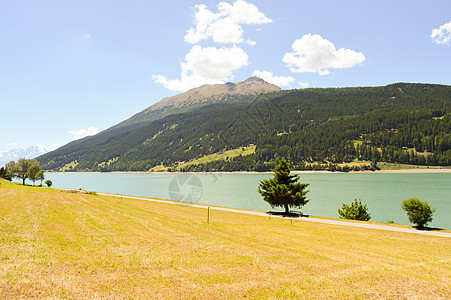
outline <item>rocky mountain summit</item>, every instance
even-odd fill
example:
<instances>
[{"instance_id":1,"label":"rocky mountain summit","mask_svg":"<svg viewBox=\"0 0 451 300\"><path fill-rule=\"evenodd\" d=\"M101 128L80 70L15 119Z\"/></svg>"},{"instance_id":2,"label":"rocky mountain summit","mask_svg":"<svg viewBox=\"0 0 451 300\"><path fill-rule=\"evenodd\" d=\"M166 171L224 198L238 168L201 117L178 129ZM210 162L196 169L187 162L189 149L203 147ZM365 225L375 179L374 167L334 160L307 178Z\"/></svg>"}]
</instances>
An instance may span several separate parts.
<instances>
[{"instance_id":1,"label":"rocky mountain summit","mask_svg":"<svg viewBox=\"0 0 451 300\"><path fill-rule=\"evenodd\" d=\"M253 95L281 91L280 87L269 83L258 77L250 77L244 81L235 83L229 82L222 84L206 84L177 95L165 98L122 122L112 128L122 127L135 124L144 123L155 120L170 114L184 112L193 107L197 107L208 104L225 101L230 101L231 97L242 95Z\"/></svg>"}]
</instances>

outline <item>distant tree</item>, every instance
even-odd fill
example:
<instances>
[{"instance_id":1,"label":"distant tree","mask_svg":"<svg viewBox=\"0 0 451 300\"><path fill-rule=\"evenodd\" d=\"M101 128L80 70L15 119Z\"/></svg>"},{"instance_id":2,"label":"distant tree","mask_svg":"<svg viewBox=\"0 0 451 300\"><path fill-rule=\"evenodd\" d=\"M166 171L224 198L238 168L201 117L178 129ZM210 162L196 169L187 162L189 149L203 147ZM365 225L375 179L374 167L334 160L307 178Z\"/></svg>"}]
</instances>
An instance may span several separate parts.
<instances>
[{"instance_id":1,"label":"distant tree","mask_svg":"<svg viewBox=\"0 0 451 300\"><path fill-rule=\"evenodd\" d=\"M341 209L338 209L339 217L342 219L347 219L364 221L368 221L371 219L371 215L368 213L367 209L366 204L362 204L360 198L358 202L355 198L354 202L349 205L344 203L343 204Z\"/></svg>"},{"instance_id":2,"label":"distant tree","mask_svg":"<svg viewBox=\"0 0 451 300\"><path fill-rule=\"evenodd\" d=\"M51 180L46 180L45 183L48 187L51 187L53 183L52 182Z\"/></svg>"},{"instance_id":3,"label":"distant tree","mask_svg":"<svg viewBox=\"0 0 451 300\"><path fill-rule=\"evenodd\" d=\"M31 179L30 176L30 169L33 165L37 165L37 167L33 167L32 171L31 169L31 174L34 178L40 170L40 163L33 159L29 159L21 158L17 162L11 161L6 164L6 169L9 176L18 178L22 179L23 183L24 186L25 184L25 180L29 178Z\"/></svg>"},{"instance_id":4,"label":"distant tree","mask_svg":"<svg viewBox=\"0 0 451 300\"><path fill-rule=\"evenodd\" d=\"M22 179L23 183L23 185L25 185L25 181L28 177L29 179L29 171L30 167L36 164L40 167L38 162L36 160L32 159L20 158L16 164L17 166L16 173L16 177Z\"/></svg>"},{"instance_id":5,"label":"distant tree","mask_svg":"<svg viewBox=\"0 0 451 300\"><path fill-rule=\"evenodd\" d=\"M402 204L402 209L406 211L410 222L417 225L419 227L423 227L427 225L432 219L433 214L436 210L435 208L431 208L429 204L425 201L424 203L417 198L411 198L406 200Z\"/></svg>"},{"instance_id":6,"label":"distant tree","mask_svg":"<svg viewBox=\"0 0 451 300\"><path fill-rule=\"evenodd\" d=\"M0 178L7 179L5 180L11 181L11 177L8 173L7 169L5 167L1 167L0 170Z\"/></svg>"},{"instance_id":7,"label":"distant tree","mask_svg":"<svg viewBox=\"0 0 451 300\"><path fill-rule=\"evenodd\" d=\"M38 174L37 179L40 180L40 185L41 187L45 178L44 170L40 170L40 172Z\"/></svg>"},{"instance_id":8,"label":"distant tree","mask_svg":"<svg viewBox=\"0 0 451 300\"><path fill-rule=\"evenodd\" d=\"M35 181L39 179L39 176L41 171L40 166L38 163L33 163L28 169L28 178L33 182L33 186L35 185Z\"/></svg>"},{"instance_id":9,"label":"distant tree","mask_svg":"<svg viewBox=\"0 0 451 300\"><path fill-rule=\"evenodd\" d=\"M12 178L16 177L17 173L17 169L18 167L15 161L9 161L5 166L6 171L8 176L11 178Z\"/></svg>"},{"instance_id":10,"label":"distant tree","mask_svg":"<svg viewBox=\"0 0 451 300\"><path fill-rule=\"evenodd\" d=\"M298 183L299 177L298 175L290 175L290 169L285 159L282 159L274 170L274 178L261 180L258 190L263 197L265 201L269 203L273 207L285 207L285 213L289 213L289 207L301 207L308 203L309 200L305 198L309 190L305 190L309 183Z\"/></svg>"}]
</instances>

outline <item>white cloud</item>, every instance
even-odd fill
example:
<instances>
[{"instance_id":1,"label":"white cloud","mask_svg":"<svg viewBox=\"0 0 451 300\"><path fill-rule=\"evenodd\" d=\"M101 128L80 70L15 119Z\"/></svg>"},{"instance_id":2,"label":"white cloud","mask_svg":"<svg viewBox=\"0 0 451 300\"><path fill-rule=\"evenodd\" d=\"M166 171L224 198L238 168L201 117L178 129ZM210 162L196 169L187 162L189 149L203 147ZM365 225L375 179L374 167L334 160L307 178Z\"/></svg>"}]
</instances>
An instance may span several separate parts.
<instances>
[{"instance_id":1,"label":"white cloud","mask_svg":"<svg viewBox=\"0 0 451 300\"><path fill-rule=\"evenodd\" d=\"M433 29L432 32L431 37L436 44L447 45L450 43L451 39L451 21L443 25L438 28Z\"/></svg>"},{"instance_id":2,"label":"white cloud","mask_svg":"<svg viewBox=\"0 0 451 300\"><path fill-rule=\"evenodd\" d=\"M7 146L11 147L20 145L16 142L10 142L12 143L8 143Z\"/></svg>"},{"instance_id":3,"label":"white cloud","mask_svg":"<svg viewBox=\"0 0 451 300\"><path fill-rule=\"evenodd\" d=\"M86 39L90 39L92 37L91 34L87 33L84 33L83 38Z\"/></svg>"},{"instance_id":4,"label":"white cloud","mask_svg":"<svg viewBox=\"0 0 451 300\"><path fill-rule=\"evenodd\" d=\"M293 52L286 53L282 60L290 67L291 72L317 72L321 75L327 75L331 73L328 69L343 69L353 67L365 61L365 57L363 53L344 48L336 49L334 44L319 35L313 35L310 33L303 36L292 44Z\"/></svg>"},{"instance_id":5,"label":"white cloud","mask_svg":"<svg viewBox=\"0 0 451 300\"><path fill-rule=\"evenodd\" d=\"M248 39L247 42L250 46L255 46L257 43L255 41Z\"/></svg>"},{"instance_id":6,"label":"white cloud","mask_svg":"<svg viewBox=\"0 0 451 300\"><path fill-rule=\"evenodd\" d=\"M309 83L307 82L300 82L299 80L298 84L302 87L305 88L309 86Z\"/></svg>"},{"instance_id":7,"label":"white cloud","mask_svg":"<svg viewBox=\"0 0 451 300\"><path fill-rule=\"evenodd\" d=\"M88 129L70 130L69 132L72 136L73 134L73 140L81 139L82 138L87 136L91 136L96 134L100 131L95 127L91 127L88 127Z\"/></svg>"},{"instance_id":8,"label":"white cloud","mask_svg":"<svg viewBox=\"0 0 451 300\"><path fill-rule=\"evenodd\" d=\"M254 70L253 74L251 75L259 77L268 82L276 85L280 87L289 87L291 83L295 81L294 77L288 76L275 76L272 72L266 71Z\"/></svg>"},{"instance_id":9,"label":"white cloud","mask_svg":"<svg viewBox=\"0 0 451 300\"><path fill-rule=\"evenodd\" d=\"M229 81L233 79L233 72L238 69L248 64L248 56L245 51L235 45L229 48L202 47L198 45L194 45L187 55L181 65L182 70L180 79L168 80L165 76L159 75L155 75L151 78L157 83L163 84L167 88L171 90L181 91L185 91L191 88L197 87L203 84L221 83L225 80Z\"/></svg>"},{"instance_id":10,"label":"white cloud","mask_svg":"<svg viewBox=\"0 0 451 300\"><path fill-rule=\"evenodd\" d=\"M254 5L242 0L238 0L232 4L221 2L217 5L218 10L217 14L211 11L203 4L195 6L196 11L194 15L194 19L195 27L190 28L184 38L186 42L194 44L200 41L211 37L215 43L241 43L243 40L243 34L244 32L241 25L260 24L273 22L268 18Z\"/></svg>"}]
</instances>

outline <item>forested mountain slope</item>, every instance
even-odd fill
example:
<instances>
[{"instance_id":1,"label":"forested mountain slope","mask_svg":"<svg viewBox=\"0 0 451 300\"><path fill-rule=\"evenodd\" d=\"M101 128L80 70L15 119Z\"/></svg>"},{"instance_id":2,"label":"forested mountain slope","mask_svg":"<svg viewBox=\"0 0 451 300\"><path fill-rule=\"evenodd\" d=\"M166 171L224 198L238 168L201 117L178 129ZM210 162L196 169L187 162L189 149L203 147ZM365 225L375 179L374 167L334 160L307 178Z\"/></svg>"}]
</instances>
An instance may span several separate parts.
<instances>
[{"instance_id":1,"label":"forested mountain slope","mask_svg":"<svg viewBox=\"0 0 451 300\"><path fill-rule=\"evenodd\" d=\"M253 145L257 146L254 154L198 165L191 165L188 170L196 171L209 170L269 170L282 156L300 168L310 162L324 162L337 163L355 159L433 165L451 165L451 87L442 85L400 83L381 87L336 88L292 90L245 97L229 103L214 103L182 113L170 115L144 126L119 133L92 143L80 143L75 147L64 147L38 158L44 168L53 170L96 171L143 171L159 165L174 168L181 163L211 154Z\"/></svg>"},{"instance_id":2,"label":"forested mountain slope","mask_svg":"<svg viewBox=\"0 0 451 300\"><path fill-rule=\"evenodd\" d=\"M154 121L165 117L174 114L186 112L209 104L221 102L226 103L245 100L250 97L273 92L279 92L282 90L277 86L269 83L258 77L251 77L244 81L236 83L216 84L206 84L199 87L191 89L185 92L171 97L167 97L125 120L101 132L94 136L89 136L69 143L56 150L55 155L70 153L78 153L88 151L95 151L107 144L117 136L122 133L126 133L135 130L140 127L150 124Z\"/></svg>"}]
</instances>

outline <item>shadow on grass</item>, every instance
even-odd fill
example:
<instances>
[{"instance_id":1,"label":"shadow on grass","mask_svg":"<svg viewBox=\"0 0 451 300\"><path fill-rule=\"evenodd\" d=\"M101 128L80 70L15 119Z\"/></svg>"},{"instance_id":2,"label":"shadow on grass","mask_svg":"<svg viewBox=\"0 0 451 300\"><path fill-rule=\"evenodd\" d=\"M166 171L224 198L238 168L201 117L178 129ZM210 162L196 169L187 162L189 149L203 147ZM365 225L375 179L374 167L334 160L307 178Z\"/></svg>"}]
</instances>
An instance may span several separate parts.
<instances>
[{"instance_id":1,"label":"shadow on grass","mask_svg":"<svg viewBox=\"0 0 451 300\"><path fill-rule=\"evenodd\" d=\"M446 229L440 228L425 227L415 226L411 226L414 228L418 230L425 231L441 231Z\"/></svg>"},{"instance_id":2,"label":"shadow on grass","mask_svg":"<svg viewBox=\"0 0 451 300\"><path fill-rule=\"evenodd\" d=\"M297 212L293 211L288 213L284 212L282 212L268 211L267 213L271 215L278 216L294 218L305 217L309 217L309 215L306 215L301 212Z\"/></svg>"}]
</instances>

